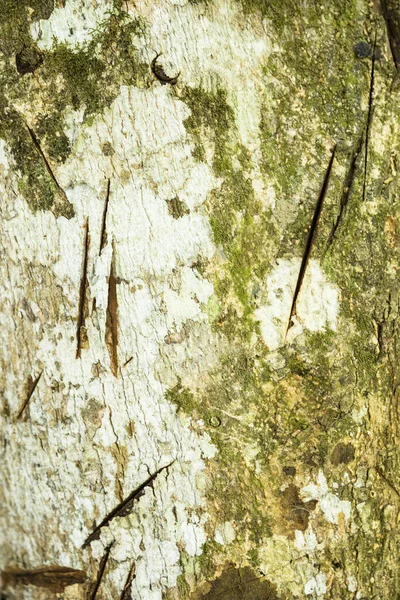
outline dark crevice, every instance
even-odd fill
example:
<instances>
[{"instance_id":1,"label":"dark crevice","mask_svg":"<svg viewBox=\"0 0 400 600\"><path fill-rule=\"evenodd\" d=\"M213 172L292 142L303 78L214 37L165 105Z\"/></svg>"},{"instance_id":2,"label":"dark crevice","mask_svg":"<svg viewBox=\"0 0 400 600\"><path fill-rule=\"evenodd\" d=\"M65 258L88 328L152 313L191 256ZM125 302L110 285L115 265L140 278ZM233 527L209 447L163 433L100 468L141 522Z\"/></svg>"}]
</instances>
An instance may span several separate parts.
<instances>
[{"instance_id":1,"label":"dark crevice","mask_svg":"<svg viewBox=\"0 0 400 600\"><path fill-rule=\"evenodd\" d=\"M111 371L116 378L118 374L118 310L117 287L117 280L115 276L114 253L114 249L113 251L111 262L108 286L108 301L106 315L106 320L105 341L109 352Z\"/></svg>"},{"instance_id":2,"label":"dark crevice","mask_svg":"<svg viewBox=\"0 0 400 600\"><path fill-rule=\"evenodd\" d=\"M63 191L56 178L47 159L33 130L26 124L27 129L29 133L33 143L38 153L42 159L46 168L46 169L56 186L59 190Z\"/></svg>"},{"instance_id":3,"label":"dark crevice","mask_svg":"<svg viewBox=\"0 0 400 600\"><path fill-rule=\"evenodd\" d=\"M394 64L397 70L399 70L400 64L400 6L398 0L380 0L383 15L386 23L387 32L392 56Z\"/></svg>"},{"instance_id":4,"label":"dark crevice","mask_svg":"<svg viewBox=\"0 0 400 600\"><path fill-rule=\"evenodd\" d=\"M121 593L120 600L132 600L131 587L131 585L136 576L135 571L135 563L132 563L132 565L130 569L123 589Z\"/></svg>"},{"instance_id":5,"label":"dark crevice","mask_svg":"<svg viewBox=\"0 0 400 600\"><path fill-rule=\"evenodd\" d=\"M327 252L332 244L336 235L338 229L341 224L346 212L347 207L350 197L355 177L357 165L357 160L362 148L364 137L365 129L361 134L356 148L353 153L351 159L344 183L340 202L339 213L328 238L325 252Z\"/></svg>"},{"instance_id":6,"label":"dark crevice","mask_svg":"<svg viewBox=\"0 0 400 600\"><path fill-rule=\"evenodd\" d=\"M114 542L112 542L106 549L105 553L101 559L98 572L97 577L95 581L88 591L87 600L93 600L95 599L101 583L105 570L109 557L112 546Z\"/></svg>"},{"instance_id":7,"label":"dark crevice","mask_svg":"<svg viewBox=\"0 0 400 600\"><path fill-rule=\"evenodd\" d=\"M83 571L67 567L56 565L47 565L42 567L38 567L33 569L7 568L1 571L1 575L2 587L13 587L20 584L44 588L58 594L64 592L65 587L78 584L83 584L86 580L86 573Z\"/></svg>"},{"instance_id":8,"label":"dark crevice","mask_svg":"<svg viewBox=\"0 0 400 600\"><path fill-rule=\"evenodd\" d=\"M107 184L106 198L105 201L103 214L101 231L100 240L99 254L100 256L102 250L106 244L107 243L106 222L107 218L108 208L110 193L110 179L108 179Z\"/></svg>"},{"instance_id":9,"label":"dark crevice","mask_svg":"<svg viewBox=\"0 0 400 600\"><path fill-rule=\"evenodd\" d=\"M314 243L324 200L328 187L334 159L336 151L336 144L332 151L331 157L327 168L322 186L315 209L312 221L308 235L302 259L291 308L286 332L286 336L292 324L292 319L295 314L297 298L300 292L305 273L307 268L308 262Z\"/></svg>"},{"instance_id":10,"label":"dark crevice","mask_svg":"<svg viewBox=\"0 0 400 600\"><path fill-rule=\"evenodd\" d=\"M144 495L146 488L153 486L155 480L161 472L167 469L172 465L174 461L159 469L146 480L137 488L124 500L115 507L101 522L86 539L82 547L83 548L87 547L92 541L99 539L101 529L110 523L114 518L127 516L132 511L134 503L140 499Z\"/></svg>"},{"instance_id":11,"label":"dark crevice","mask_svg":"<svg viewBox=\"0 0 400 600\"><path fill-rule=\"evenodd\" d=\"M17 415L17 419L21 418L21 417L29 403L43 373L43 370L37 377L34 381L31 376L28 379L28 390L26 398L23 403Z\"/></svg>"},{"instance_id":12,"label":"dark crevice","mask_svg":"<svg viewBox=\"0 0 400 600\"><path fill-rule=\"evenodd\" d=\"M87 300L86 293L88 285L87 276L88 257L90 237L89 236L89 220L87 219L85 227L84 248L82 271L80 287L78 315L77 330L77 345L76 358L80 358L83 344L87 340L87 336L85 324L85 320L87 308Z\"/></svg>"}]
</instances>

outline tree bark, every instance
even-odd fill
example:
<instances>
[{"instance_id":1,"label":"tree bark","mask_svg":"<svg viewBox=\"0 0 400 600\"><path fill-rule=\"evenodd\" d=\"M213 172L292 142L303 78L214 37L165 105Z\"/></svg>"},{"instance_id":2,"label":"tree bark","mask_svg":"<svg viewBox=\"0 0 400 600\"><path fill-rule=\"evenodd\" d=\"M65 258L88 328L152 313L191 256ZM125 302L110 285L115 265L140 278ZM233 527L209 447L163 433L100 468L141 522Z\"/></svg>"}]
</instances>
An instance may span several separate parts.
<instances>
[{"instance_id":1,"label":"tree bark","mask_svg":"<svg viewBox=\"0 0 400 600\"><path fill-rule=\"evenodd\" d=\"M397 70L400 14L394 2L355 0L126 0L0 0L2 19L0 27L1 349L0 571L3 599L128 600L400 599L399 556L399 401L398 340L400 236L398 191L400 101Z\"/></svg>"}]
</instances>

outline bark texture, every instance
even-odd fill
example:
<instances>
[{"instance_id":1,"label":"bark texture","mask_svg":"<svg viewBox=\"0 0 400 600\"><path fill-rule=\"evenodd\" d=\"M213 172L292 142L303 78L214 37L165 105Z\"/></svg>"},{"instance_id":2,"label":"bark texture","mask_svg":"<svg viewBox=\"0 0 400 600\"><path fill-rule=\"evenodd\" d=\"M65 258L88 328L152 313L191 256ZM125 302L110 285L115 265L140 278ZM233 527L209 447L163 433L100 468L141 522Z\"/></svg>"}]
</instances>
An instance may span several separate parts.
<instances>
[{"instance_id":1,"label":"bark texture","mask_svg":"<svg viewBox=\"0 0 400 600\"><path fill-rule=\"evenodd\" d=\"M0 240L1 348L0 472L1 598L5 600L195 600L394 599L400 597L399 558L399 390L398 351L400 234L399 229L399 10L395 2L358 0L49 0L0 0Z\"/></svg>"}]
</instances>

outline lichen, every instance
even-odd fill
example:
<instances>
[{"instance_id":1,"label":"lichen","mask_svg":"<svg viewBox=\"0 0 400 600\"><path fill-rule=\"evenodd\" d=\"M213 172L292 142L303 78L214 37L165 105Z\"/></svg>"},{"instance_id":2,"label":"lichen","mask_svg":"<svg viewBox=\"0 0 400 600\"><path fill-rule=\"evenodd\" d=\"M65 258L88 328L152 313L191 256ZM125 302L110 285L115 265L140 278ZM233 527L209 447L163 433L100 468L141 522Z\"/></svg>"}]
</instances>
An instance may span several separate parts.
<instances>
[{"instance_id":1,"label":"lichen","mask_svg":"<svg viewBox=\"0 0 400 600\"><path fill-rule=\"evenodd\" d=\"M134 39L144 34L144 24L141 20L130 18L119 2L115 2L107 20L101 24L89 42L75 49L65 43L55 43L49 51L39 52L30 36L29 25L33 19L44 19L50 16L53 2L43 0L28 4L34 9L32 13L26 10L26 6L15 8L14 3L6 2L2 31L7 44L1 47L0 58L4 64L0 80L2 91L2 116L0 120L0 134L8 143L17 168L21 173L19 188L33 210L52 210L65 216L73 216L66 202L64 212L57 198L58 190L45 170L24 132L24 116L14 107L18 104L25 107L30 123L50 164L65 161L71 151L71 142L65 132L65 117L68 110L84 108L84 120L87 121L110 105L118 94L121 84L142 86L148 84L148 66L137 58ZM18 68L21 64L20 52L25 51L25 66ZM36 97L40 94L41 101L36 103Z\"/></svg>"},{"instance_id":2,"label":"lichen","mask_svg":"<svg viewBox=\"0 0 400 600\"><path fill-rule=\"evenodd\" d=\"M381 356L373 340L385 319L374 324L372 316L392 285L393 275L378 268L391 259L387 249L388 219L394 232L393 211L385 198L373 215L368 215L362 197L365 184L367 200L387 192L384 182L390 172L387 158L369 148L369 163L383 167L379 179L368 168L364 182L364 148L358 159L350 199L332 247L326 252L327 240L338 211L350 157L367 124L370 87L371 61L359 62L353 46L368 33L371 40L374 32L367 13L360 20L360 8L353 0L331 3L325 8L312 4L300 9L295 2L269 3L255 1L238 3L247 17L265 19L275 45L264 66L264 89L261 95L260 131L261 161L251 155L242 143L236 126L234 103L221 82L216 86L183 89L181 96L192 112L185 122L196 160L209 162L221 183L208 198L207 206L215 244L220 248L218 268L208 265L204 275L212 279L220 308L208 311L214 328L230 346L205 389L194 390L188 382L181 381L191 399L186 414L201 420L219 450L218 463L210 463L210 473L217 473L210 494L222 498L215 512L216 523L228 519L234 523L238 534L229 551L233 556L236 548L244 548L249 538L261 547L269 535L288 531L264 511L261 499L267 486L269 502L280 507L280 518L285 519L284 496L278 494L278 486L287 486L289 474L275 465L289 465L297 477L307 477L316 469L325 469L328 479L333 476L332 467L344 476L346 457L359 457L355 438L365 428L356 417L367 397L385 387L377 375ZM337 144L334 167L313 251L327 276L342 290L339 329L305 334L277 351L279 367L275 367L260 337L254 311L262 296L267 273L277 257L301 256L332 148ZM255 165L261 168L266 187L273 185L277 202L273 212L260 202L253 188L252 177ZM358 493L341 484L338 493L341 499L354 501ZM386 66L377 64L377 75L387 86L390 76ZM330 544L319 553L321 564L330 565ZM398 260L394 233L389 232L392 246L391 255ZM214 562L221 564L221 550L213 547ZM247 560L256 566L259 556L249 553ZM341 468L342 456L337 448L349 449ZM394 468L394 458L384 460ZM242 490L247 489L247 504ZM379 377L387 378L382 369Z\"/></svg>"}]
</instances>

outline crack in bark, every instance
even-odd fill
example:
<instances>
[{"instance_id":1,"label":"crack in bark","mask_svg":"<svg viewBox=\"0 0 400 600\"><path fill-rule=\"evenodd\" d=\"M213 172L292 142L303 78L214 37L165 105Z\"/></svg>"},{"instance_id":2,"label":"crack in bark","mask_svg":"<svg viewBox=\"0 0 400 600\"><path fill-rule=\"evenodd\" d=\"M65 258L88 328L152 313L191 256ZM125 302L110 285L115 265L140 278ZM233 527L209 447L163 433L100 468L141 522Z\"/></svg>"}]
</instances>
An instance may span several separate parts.
<instances>
[{"instance_id":1,"label":"crack in bark","mask_svg":"<svg viewBox=\"0 0 400 600\"><path fill-rule=\"evenodd\" d=\"M114 542L112 542L106 549L105 553L101 559L98 572L97 577L95 581L88 591L87 600L94 600L100 587L107 563L109 558L110 552Z\"/></svg>"},{"instance_id":2,"label":"crack in bark","mask_svg":"<svg viewBox=\"0 0 400 600\"><path fill-rule=\"evenodd\" d=\"M34 132L28 125L26 122L25 124L30 135L32 141L38 153L43 161L47 171L58 189L65 194L64 190L63 190L59 184L43 151L40 145L39 141Z\"/></svg>"},{"instance_id":3,"label":"crack in bark","mask_svg":"<svg viewBox=\"0 0 400 600\"><path fill-rule=\"evenodd\" d=\"M167 470L176 461L173 461L167 465L160 468L154 473L137 488L124 500L120 503L103 519L99 525L95 527L93 531L87 538L82 546L82 549L86 548L92 541L99 539L101 529L112 521L115 517L124 517L131 513L135 502L139 500L144 495L146 488L150 487L152 488L155 480L162 471Z\"/></svg>"},{"instance_id":4,"label":"crack in bark","mask_svg":"<svg viewBox=\"0 0 400 600\"><path fill-rule=\"evenodd\" d=\"M292 324L292 319L295 313L297 299L300 292L304 277L308 264L309 257L311 253L316 235L317 230L320 217L324 200L328 187L331 173L336 151L336 144L332 150L332 154L325 174L324 179L314 212L304 251L294 294L287 326L286 336Z\"/></svg>"},{"instance_id":5,"label":"crack in bark","mask_svg":"<svg viewBox=\"0 0 400 600\"><path fill-rule=\"evenodd\" d=\"M376 42L376 30L375 35L371 66L370 85L369 93L368 110L366 126L365 131L365 147L364 170L364 175L362 197L362 201L366 200L365 199L366 188L367 174L368 158L369 140L369 135L372 118L373 104L374 80L375 64Z\"/></svg>"},{"instance_id":6,"label":"crack in bark","mask_svg":"<svg viewBox=\"0 0 400 600\"><path fill-rule=\"evenodd\" d=\"M114 271L115 270L114 259L114 248L113 250L110 268L108 291L108 301L106 315L106 320L105 341L110 357L110 365L112 373L116 378L118 375L118 309L117 286L117 282Z\"/></svg>"},{"instance_id":7,"label":"crack in bark","mask_svg":"<svg viewBox=\"0 0 400 600\"><path fill-rule=\"evenodd\" d=\"M100 256L102 250L106 244L107 242L106 224L108 208L110 193L110 179L108 179L107 186L106 196L103 213L100 240L99 254Z\"/></svg>"},{"instance_id":8,"label":"crack in bark","mask_svg":"<svg viewBox=\"0 0 400 600\"><path fill-rule=\"evenodd\" d=\"M20 419L21 418L23 413L28 405L35 390L40 380L43 373L43 371L41 371L39 375L33 380L31 376L28 377L28 382L27 387L28 389L26 398L17 414L16 419Z\"/></svg>"},{"instance_id":9,"label":"crack in bark","mask_svg":"<svg viewBox=\"0 0 400 600\"><path fill-rule=\"evenodd\" d=\"M332 244L336 235L338 229L345 215L354 182L357 164L357 160L362 148L365 132L365 128L359 138L357 146L352 155L349 167L344 182L340 203L339 213L328 238L325 253L328 251Z\"/></svg>"},{"instance_id":10,"label":"crack in bark","mask_svg":"<svg viewBox=\"0 0 400 600\"><path fill-rule=\"evenodd\" d=\"M135 563L132 563L132 565L130 569L123 589L119 600L132 600L131 587L131 585L136 576L135 569Z\"/></svg>"},{"instance_id":11,"label":"crack in bark","mask_svg":"<svg viewBox=\"0 0 400 600\"><path fill-rule=\"evenodd\" d=\"M80 358L83 344L87 342L87 334L85 324L86 315L85 314L87 310L87 299L86 294L88 285L87 276L88 255L90 239L89 232L89 221L87 218L85 226L84 248L83 255L83 261L81 281L80 286L79 302L77 328L77 342L76 359Z\"/></svg>"},{"instance_id":12,"label":"crack in bark","mask_svg":"<svg viewBox=\"0 0 400 600\"><path fill-rule=\"evenodd\" d=\"M396 69L399 70L400 66L400 12L398 0L380 0L383 15L385 22L393 61Z\"/></svg>"},{"instance_id":13,"label":"crack in bark","mask_svg":"<svg viewBox=\"0 0 400 600\"><path fill-rule=\"evenodd\" d=\"M48 589L55 593L62 593L67 586L84 583L87 577L84 571L57 565L46 565L48 566L38 567L33 569L7 568L1 571L1 578L3 586L14 586L20 584L44 588Z\"/></svg>"}]
</instances>

